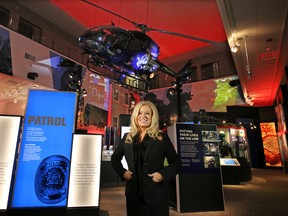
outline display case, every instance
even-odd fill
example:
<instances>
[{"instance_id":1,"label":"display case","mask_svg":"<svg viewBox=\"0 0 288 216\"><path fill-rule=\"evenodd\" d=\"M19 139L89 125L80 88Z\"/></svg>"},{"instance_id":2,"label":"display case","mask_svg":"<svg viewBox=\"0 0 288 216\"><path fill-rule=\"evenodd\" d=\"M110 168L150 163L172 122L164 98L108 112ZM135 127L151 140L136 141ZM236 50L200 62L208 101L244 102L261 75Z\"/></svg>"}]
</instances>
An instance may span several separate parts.
<instances>
[{"instance_id":1,"label":"display case","mask_svg":"<svg viewBox=\"0 0 288 216\"><path fill-rule=\"evenodd\" d=\"M239 182L248 181L252 179L250 160L249 148L248 143L246 132L246 130L242 125L230 124L226 124L224 125L219 125L217 126L217 130L219 134L219 142L221 141L220 138L220 133L225 134L225 139L229 145L231 149L231 153L228 155L221 156L221 158L232 158L237 159L238 163L239 161L240 166L235 166L227 168L226 167L228 166L222 166L221 164L222 169L223 179L223 181L225 177L225 173L226 169L229 169L229 172L237 172L239 173L234 175L235 178L238 178ZM232 174L231 176L230 173L228 178L231 178Z\"/></svg>"}]
</instances>

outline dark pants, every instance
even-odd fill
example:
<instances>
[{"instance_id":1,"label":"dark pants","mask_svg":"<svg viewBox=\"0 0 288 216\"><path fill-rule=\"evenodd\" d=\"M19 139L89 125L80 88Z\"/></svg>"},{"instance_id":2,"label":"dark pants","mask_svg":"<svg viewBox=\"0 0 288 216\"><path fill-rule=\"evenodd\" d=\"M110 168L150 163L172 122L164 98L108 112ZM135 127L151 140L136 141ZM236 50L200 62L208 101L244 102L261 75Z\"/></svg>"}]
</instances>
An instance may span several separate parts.
<instances>
[{"instance_id":1,"label":"dark pants","mask_svg":"<svg viewBox=\"0 0 288 216\"><path fill-rule=\"evenodd\" d=\"M143 199L132 199L126 198L126 202L127 216L169 216L169 203L153 204L148 205Z\"/></svg>"}]
</instances>

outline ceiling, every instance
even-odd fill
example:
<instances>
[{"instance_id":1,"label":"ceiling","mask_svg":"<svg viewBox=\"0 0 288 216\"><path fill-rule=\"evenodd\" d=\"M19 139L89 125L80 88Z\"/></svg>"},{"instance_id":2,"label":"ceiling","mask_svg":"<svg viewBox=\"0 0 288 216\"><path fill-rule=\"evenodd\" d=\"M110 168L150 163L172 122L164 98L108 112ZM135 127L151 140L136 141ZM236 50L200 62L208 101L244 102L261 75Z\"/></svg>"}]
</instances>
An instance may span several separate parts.
<instances>
[{"instance_id":1,"label":"ceiling","mask_svg":"<svg viewBox=\"0 0 288 216\"><path fill-rule=\"evenodd\" d=\"M164 1L158 0L91 0L89 1L116 13L134 22L158 29L175 32L220 43L222 46L153 31L149 32L149 36L155 40L160 47L159 60L168 65L172 65L180 62L184 63L188 60L230 49L236 41L239 41L239 51L232 54L242 88L248 104L255 106L269 106L273 104L280 84L283 80L285 69L288 64L288 39L287 14L288 0L180 0L168 0ZM64 30L75 37L79 37L85 29L93 26L114 24L123 28L131 30L136 29L130 22L108 13L80 0L53 0L47 1L17 0L23 5Z\"/></svg>"}]
</instances>

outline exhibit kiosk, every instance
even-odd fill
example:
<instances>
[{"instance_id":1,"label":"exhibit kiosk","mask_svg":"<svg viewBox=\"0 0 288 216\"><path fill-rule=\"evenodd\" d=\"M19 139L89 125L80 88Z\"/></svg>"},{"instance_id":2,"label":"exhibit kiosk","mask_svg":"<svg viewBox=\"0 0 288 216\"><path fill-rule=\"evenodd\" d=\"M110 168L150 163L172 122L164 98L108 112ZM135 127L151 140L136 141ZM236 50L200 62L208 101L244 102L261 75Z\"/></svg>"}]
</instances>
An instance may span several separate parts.
<instances>
[{"instance_id":1,"label":"exhibit kiosk","mask_svg":"<svg viewBox=\"0 0 288 216\"><path fill-rule=\"evenodd\" d=\"M195 124L188 122L179 122L172 126L168 127L168 134L180 157L182 165L180 173L176 177L177 211L182 213L189 212L216 211L224 211L224 201L220 165L218 135L216 125L202 124Z\"/></svg>"},{"instance_id":2,"label":"exhibit kiosk","mask_svg":"<svg viewBox=\"0 0 288 216\"><path fill-rule=\"evenodd\" d=\"M67 92L31 89L28 93L28 97L23 124L21 124L22 117L12 116L0 116L1 138L0 145L1 149L0 156L0 206L1 215L40 215L79 215L79 210L86 215L98 215L99 211L99 196L101 164L102 142L102 135L90 134L75 134L75 119L77 107L77 92Z\"/></svg>"}]
</instances>

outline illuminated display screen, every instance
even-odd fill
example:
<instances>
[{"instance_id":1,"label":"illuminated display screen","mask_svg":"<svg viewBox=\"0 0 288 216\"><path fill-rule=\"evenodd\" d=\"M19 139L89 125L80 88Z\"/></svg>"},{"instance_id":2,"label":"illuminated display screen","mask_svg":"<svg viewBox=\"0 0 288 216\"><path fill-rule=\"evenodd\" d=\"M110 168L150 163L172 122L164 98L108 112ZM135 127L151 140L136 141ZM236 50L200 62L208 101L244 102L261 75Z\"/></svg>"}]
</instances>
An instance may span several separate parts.
<instances>
[{"instance_id":1,"label":"illuminated display screen","mask_svg":"<svg viewBox=\"0 0 288 216\"><path fill-rule=\"evenodd\" d=\"M68 185L70 166L70 160L72 141L72 135L74 131L77 96L75 92L62 92L39 90L30 90L28 94L28 99L24 121L24 125L16 175L11 204L11 208L44 207L59 207L66 206L68 191Z\"/></svg>"},{"instance_id":2,"label":"illuminated display screen","mask_svg":"<svg viewBox=\"0 0 288 216\"><path fill-rule=\"evenodd\" d=\"M266 165L268 167L281 167L282 165L282 161L279 147L276 130L276 127L274 122L269 122L265 123L260 123L261 133L263 143L264 153Z\"/></svg>"},{"instance_id":3,"label":"illuminated display screen","mask_svg":"<svg viewBox=\"0 0 288 216\"><path fill-rule=\"evenodd\" d=\"M131 132L130 131L130 126L122 126L121 129L121 139L124 137L125 133ZM125 155L121 161L122 164L124 168L128 170L128 168L129 170L128 165L125 157Z\"/></svg>"},{"instance_id":4,"label":"illuminated display screen","mask_svg":"<svg viewBox=\"0 0 288 216\"><path fill-rule=\"evenodd\" d=\"M73 137L73 144L71 162L71 169L69 186L68 207L94 207L99 206L99 201L100 173L101 163L102 141L102 135L91 135L75 134Z\"/></svg>"},{"instance_id":5,"label":"illuminated display screen","mask_svg":"<svg viewBox=\"0 0 288 216\"><path fill-rule=\"evenodd\" d=\"M123 138L125 134L126 133L130 132L130 126L121 126L121 138Z\"/></svg>"},{"instance_id":6,"label":"illuminated display screen","mask_svg":"<svg viewBox=\"0 0 288 216\"><path fill-rule=\"evenodd\" d=\"M220 164L223 166L240 166L240 164L237 159L233 158L220 158Z\"/></svg>"},{"instance_id":7,"label":"illuminated display screen","mask_svg":"<svg viewBox=\"0 0 288 216\"><path fill-rule=\"evenodd\" d=\"M8 199L9 195L11 181L15 157L18 141L19 135L19 131L21 120L21 116L0 116L0 150L1 148L0 155L0 210L3 210L7 208Z\"/></svg>"},{"instance_id":8,"label":"illuminated display screen","mask_svg":"<svg viewBox=\"0 0 288 216\"><path fill-rule=\"evenodd\" d=\"M201 109L203 109L207 112L226 112L226 106L244 104L243 95L242 90L240 85L234 86L230 86L230 81L236 80L239 78L236 76L230 76L225 78L217 79L212 79L189 83L183 84L182 88L181 99L183 101L182 110L182 116L186 115L188 116L190 111L197 112ZM176 94L170 94L169 91L170 87L166 88L150 90L144 97L156 98L159 107L159 112L160 117L166 115L161 113L164 109L164 113L172 114L172 111L176 109ZM194 119L185 119L188 121L192 121Z\"/></svg>"}]
</instances>

